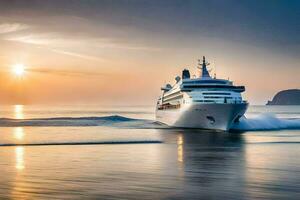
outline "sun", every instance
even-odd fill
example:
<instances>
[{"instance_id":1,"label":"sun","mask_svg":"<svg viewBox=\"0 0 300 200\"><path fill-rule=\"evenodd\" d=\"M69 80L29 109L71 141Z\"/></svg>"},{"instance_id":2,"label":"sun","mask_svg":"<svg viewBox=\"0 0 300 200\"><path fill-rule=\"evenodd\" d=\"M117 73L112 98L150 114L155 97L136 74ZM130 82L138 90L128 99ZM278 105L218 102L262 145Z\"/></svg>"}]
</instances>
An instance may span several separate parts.
<instances>
[{"instance_id":1,"label":"sun","mask_svg":"<svg viewBox=\"0 0 300 200\"><path fill-rule=\"evenodd\" d=\"M15 75L19 76L23 76L25 72L25 68L23 64L15 64L12 69L12 71Z\"/></svg>"}]
</instances>

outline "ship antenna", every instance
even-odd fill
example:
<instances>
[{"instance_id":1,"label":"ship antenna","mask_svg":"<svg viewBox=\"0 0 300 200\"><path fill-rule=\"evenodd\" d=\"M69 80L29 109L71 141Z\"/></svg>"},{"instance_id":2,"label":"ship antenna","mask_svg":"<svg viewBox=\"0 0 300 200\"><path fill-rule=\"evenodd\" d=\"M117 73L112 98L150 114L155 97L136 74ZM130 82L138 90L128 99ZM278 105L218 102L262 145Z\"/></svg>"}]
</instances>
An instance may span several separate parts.
<instances>
[{"instance_id":1,"label":"ship antenna","mask_svg":"<svg viewBox=\"0 0 300 200\"><path fill-rule=\"evenodd\" d=\"M217 76L217 65L215 65L215 69L214 78L215 80Z\"/></svg>"},{"instance_id":2,"label":"ship antenna","mask_svg":"<svg viewBox=\"0 0 300 200\"><path fill-rule=\"evenodd\" d=\"M202 79L204 77L210 77L210 75L207 69L207 66L211 63L206 62L205 57L204 55L203 58L202 63L201 65L201 60L198 60L198 66L199 64L198 68L202 70L202 76L201 74Z\"/></svg>"}]
</instances>

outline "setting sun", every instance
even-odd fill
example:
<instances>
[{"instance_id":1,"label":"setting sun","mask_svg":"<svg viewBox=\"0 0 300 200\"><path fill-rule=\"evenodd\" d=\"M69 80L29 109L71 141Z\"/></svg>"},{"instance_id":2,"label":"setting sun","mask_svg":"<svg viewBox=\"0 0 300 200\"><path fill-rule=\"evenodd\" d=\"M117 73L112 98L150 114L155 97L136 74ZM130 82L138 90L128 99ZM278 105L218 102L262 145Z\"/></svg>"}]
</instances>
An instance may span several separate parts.
<instances>
[{"instance_id":1,"label":"setting sun","mask_svg":"<svg viewBox=\"0 0 300 200\"><path fill-rule=\"evenodd\" d=\"M15 75L19 76L23 76L25 71L24 65L22 64L16 64L15 66L14 64L12 71Z\"/></svg>"}]
</instances>

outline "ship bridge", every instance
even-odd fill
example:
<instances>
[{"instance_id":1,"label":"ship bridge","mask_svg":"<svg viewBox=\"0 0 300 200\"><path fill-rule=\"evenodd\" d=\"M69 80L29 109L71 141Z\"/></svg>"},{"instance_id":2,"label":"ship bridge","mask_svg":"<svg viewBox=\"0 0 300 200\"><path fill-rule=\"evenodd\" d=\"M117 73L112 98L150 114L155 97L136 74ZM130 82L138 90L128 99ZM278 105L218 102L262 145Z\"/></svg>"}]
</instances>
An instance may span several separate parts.
<instances>
[{"instance_id":1,"label":"ship bridge","mask_svg":"<svg viewBox=\"0 0 300 200\"><path fill-rule=\"evenodd\" d=\"M245 87L243 86L234 86L232 82L227 80L219 79L203 79L199 78L201 79L186 79L182 80L182 82L180 86L181 91L186 92L188 92L196 89L201 90L227 90L241 93L245 91Z\"/></svg>"},{"instance_id":2,"label":"ship bridge","mask_svg":"<svg viewBox=\"0 0 300 200\"><path fill-rule=\"evenodd\" d=\"M204 55L203 57L202 64L199 59L198 62L199 60L198 66L199 64L198 69L201 69L202 71L201 77L193 79L189 78L185 78L183 77L180 87L181 91L186 92L188 92L196 89L211 90L227 90L241 93L245 91L245 87L243 86L234 86L232 81L221 79L212 78L209 73L208 69L207 71L207 66L211 63L206 62L205 57Z\"/></svg>"}]
</instances>

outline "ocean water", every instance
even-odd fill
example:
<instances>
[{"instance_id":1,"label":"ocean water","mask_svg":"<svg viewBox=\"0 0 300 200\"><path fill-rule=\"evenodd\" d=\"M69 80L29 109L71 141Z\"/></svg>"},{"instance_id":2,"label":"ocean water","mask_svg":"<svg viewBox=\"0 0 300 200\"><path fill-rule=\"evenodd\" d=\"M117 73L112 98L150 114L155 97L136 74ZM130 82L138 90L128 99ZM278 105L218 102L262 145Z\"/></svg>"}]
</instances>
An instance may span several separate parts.
<instances>
[{"instance_id":1,"label":"ocean water","mask_svg":"<svg viewBox=\"0 0 300 200\"><path fill-rule=\"evenodd\" d=\"M70 106L17 106L0 106L0 199L146 199L299 199L300 193L300 106L250 106L245 118L229 133L200 130L194 129L176 129L161 125L154 120L154 108L150 106L110 107L92 105Z\"/></svg>"}]
</instances>

